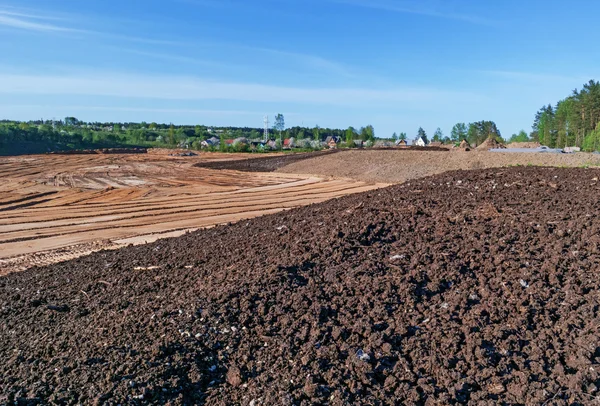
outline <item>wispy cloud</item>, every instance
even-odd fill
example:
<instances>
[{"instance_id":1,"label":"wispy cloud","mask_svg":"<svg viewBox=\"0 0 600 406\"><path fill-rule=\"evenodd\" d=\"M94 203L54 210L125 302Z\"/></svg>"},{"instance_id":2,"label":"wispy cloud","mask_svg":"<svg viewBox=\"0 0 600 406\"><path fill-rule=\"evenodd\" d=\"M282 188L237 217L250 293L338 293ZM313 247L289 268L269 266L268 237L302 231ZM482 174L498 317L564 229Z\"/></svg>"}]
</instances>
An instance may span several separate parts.
<instances>
[{"instance_id":1,"label":"wispy cloud","mask_svg":"<svg viewBox=\"0 0 600 406\"><path fill-rule=\"evenodd\" d=\"M19 29L48 32L81 32L80 30L43 22L31 21L32 19L45 20L44 16L34 16L11 12L4 12L0 11L0 26L10 27Z\"/></svg>"},{"instance_id":2,"label":"wispy cloud","mask_svg":"<svg viewBox=\"0 0 600 406\"><path fill-rule=\"evenodd\" d=\"M330 72L347 77L354 77L354 76L347 67L339 63L319 56L307 54L286 51L259 47L244 47L244 48L287 58L292 58L299 62L316 69Z\"/></svg>"},{"instance_id":3,"label":"wispy cloud","mask_svg":"<svg viewBox=\"0 0 600 406\"><path fill-rule=\"evenodd\" d=\"M474 15L454 12L446 8L437 6L429 1L412 1L376 0L330 0L331 2L386 11L427 16L447 19L458 20L481 25L495 25L494 21ZM448 4L446 2L441 4Z\"/></svg>"},{"instance_id":4,"label":"wispy cloud","mask_svg":"<svg viewBox=\"0 0 600 406\"><path fill-rule=\"evenodd\" d=\"M53 95L70 96L104 96L128 98L142 98L172 100L230 100L250 102L299 103L322 105L355 106L369 104L385 105L392 103L408 105L447 102L447 103L472 102L480 97L472 93L451 91L432 88L398 87L389 89L316 87L311 88L278 86L253 83L214 82L203 80L195 77L131 75L106 72L90 72L81 74L59 75L34 75L0 74L0 81L3 85L0 89L0 94Z\"/></svg>"},{"instance_id":5,"label":"wispy cloud","mask_svg":"<svg viewBox=\"0 0 600 406\"><path fill-rule=\"evenodd\" d=\"M187 64L192 64L200 66L204 66L218 68L230 68L232 65L207 60L203 60L191 57L171 54L151 51L145 51L127 48L108 47L110 49L121 52L158 59L160 59L172 62L179 62Z\"/></svg>"},{"instance_id":6,"label":"wispy cloud","mask_svg":"<svg viewBox=\"0 0 600 406\"><path fill-rule=\"evenodd\" d=\"M16 29L41 32L69 33L89 37L98 37L108 39L156 45L175 45L179 46L186 45L190 45L177 41L139 37L114 33L75 28L67 25L69 21L74 19L74 16L70 16L58 17L54 15L47 15L40 11L25 11L14 9L0 9L0 26ZM67 24L58 25L57 21L66 23Z\"/></svg>"},{"instance_id":7,"label":"wispy cloud","mask_svg":"<svg viewBox=\"0 0 600 406\"><path fill-rule=\"evenodd\" d=\"M4 15L9 16L27 18L31 19L50 20L61 20L62 18L51 16L42 15L31 13L24 11L13 11L13 9L9 10L4 9L0 9L0 15Z\"/></svg>"}]
</instances>

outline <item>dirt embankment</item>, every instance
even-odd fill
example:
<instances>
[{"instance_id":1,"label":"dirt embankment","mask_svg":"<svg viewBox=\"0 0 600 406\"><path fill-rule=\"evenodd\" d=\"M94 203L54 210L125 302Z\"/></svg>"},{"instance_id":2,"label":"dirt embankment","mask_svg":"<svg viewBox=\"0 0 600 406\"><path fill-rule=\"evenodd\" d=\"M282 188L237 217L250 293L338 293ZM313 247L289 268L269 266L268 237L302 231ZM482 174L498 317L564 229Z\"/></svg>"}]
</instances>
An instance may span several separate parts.
<instances>
[{"instance_id":1,"label":"dirt embankment","mask_svg":"<svg viewBox=\"0 0 600 406\"><path fill-rule=\"evenodd\" d=\"M600 190L596 171L581 169L510 168L469 172L459 171L273 215L114 252L100 252L77 260L0 277L0 403L215 404L267 405L278 404L535 404L558 405L590 404L598 400L600 384L599 282L600 248L597 195Z\"/></svg>"},{"instance_id":2,"label":"dirt embankment","mask_svg":"<svg viewBox=\"0 0 600 406\"><path fill-rule=\"evenodd\" d=\"M396 183L459 169L479 169L520 165L551 166L565 167L600 166L600 155L584 153L565 154L506 153L482 151L464 151L455 150L448 152L397 150L356 150L354 151L344 151L338 154L309 159L287 165L277 172L349 178L371 182L381 182Z\"/></svg>"},{"instance_id":3,"label":"dirt embankment","mask_svg":"<svg viewBox=\"0 0 600 406\"><path fill-rule=\"evenodd\" d=\"M538 142L513 142L506 145L507 148L537 148L541 146L542 145Z\"/></svg>"},{"instance_id":4,"label":"dirt embankment","mask_svg":"<svg viewBox=\"0 0 600 406\"><path fill-rule=\"evenodd\" d=\"M341 150L328 150L326 151L320 151L304 153L292 153L281 155L258 157L254 157L249 159L212 162L201 162L193 166L197 167L220 170L235 170L245 172L272 172L287 165L309 159L333 154Z\"/></svg>"}]
</instances>

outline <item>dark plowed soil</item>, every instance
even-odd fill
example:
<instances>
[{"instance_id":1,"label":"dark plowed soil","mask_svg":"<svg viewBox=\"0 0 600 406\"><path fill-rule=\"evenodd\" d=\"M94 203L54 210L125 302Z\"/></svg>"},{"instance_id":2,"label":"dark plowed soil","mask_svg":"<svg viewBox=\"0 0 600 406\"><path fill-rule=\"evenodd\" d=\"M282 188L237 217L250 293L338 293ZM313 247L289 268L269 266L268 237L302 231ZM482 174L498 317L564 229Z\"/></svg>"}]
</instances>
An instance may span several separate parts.
<instances>
[{"instance_id":1,"label":"dark plowed soil","mask_svg":"<svg viewBox=\"0 0 600 406\"><path fill-rule=\"evenodd\" d=\"M101 252L77 260L0 278L0 403L119 404L231 404L254 405L364 404L593 405L600 393L600 234L599 171L578 169L510 168L470 172L458 171L342 199L114 252Z\"/></svg>"},{"instance_id":2,"label":"dark plowed soil","mask_svg":"<svg viewBox=\"0 0 600 406\"><path fill-rule=\"evenodd\" d=\"M284 155L274 156L270 156L240 160L208 162L202 162L194 165L194 166L212 169L218 169L235 170L247 172L272 172L280 168L292 163L333 153L340 152L340 150L329 150L325 151L320 151L304 153L292 153Z\"/></svg>"},{"instance_id":3,"label":"dark plowed soil","mask_svg":"<svg viewBox=\"0 0 600 406\"><path fill-rule=\"evenodd\" d=\"M430 146L424 146L410 145L412 146L389 147L384 147L370 148L366 150L389 150L394 149L392 150L407 151L420 151L443 152L449 152L450 146L446 147Z\"/></svg>"}]
</instances>

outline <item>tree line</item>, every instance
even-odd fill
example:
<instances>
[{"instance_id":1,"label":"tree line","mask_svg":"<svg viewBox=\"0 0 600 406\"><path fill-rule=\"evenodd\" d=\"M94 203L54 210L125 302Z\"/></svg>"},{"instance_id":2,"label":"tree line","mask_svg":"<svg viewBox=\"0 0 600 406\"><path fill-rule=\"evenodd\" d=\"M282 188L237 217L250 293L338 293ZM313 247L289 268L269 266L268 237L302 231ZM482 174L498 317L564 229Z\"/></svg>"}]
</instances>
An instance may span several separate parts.
<instances>
[{"instance_id":1,"label":"tree line","mask_svg":"<svg viewBox=\"0 0 600 406\"><path fill-rule=\"evenodd\" d=\"M482 120L483 121L474 122L468 124L464 123L457 123L452 128L449 136L445 136L442 130L438 126L430 140L425 130L421 126L416 132L415 139L421 138L427 144L431 142L438 142L444 144L458 144L465 139L472 145L479 145L491 136L500 142L504 142L498 129L494 121ZM395 131L392 136L392 141L409 139L404 131L398 135Z\"/></svg>"},{"instance_id":2,"label":"tree line","mask_svg":"<svg viewBox=\"0 0 600 406\"><path fill-rule=\"evenodd\" d=\"M7 155L30 153L41 153L66 150L129 147L175 147L182 146L200 150L202 141L214 137L224 140L240 138L263 139L264 128L247 127L213 127L202 125L179 125L160 123L83 122L74 117L67 117L63 120L34 120L25 122L8 120L0 120L0 154ZM356 139L369 140L374 139L374 128L370 125L357 130L351 127L347 130L330 128L322 128L317 125L313 128L296 126L286 129L283 115L278 115L275 125L270 130L270 139L281 139L293 137L297 139L307 139L323 141L330 137L343 140L351 132Z\"/></svg>"},{"instance_id":3,"label":"tree line","mask_svg":"<svg viewBox=\"0 0 600 406\"><path fill-rule=\"evenodd\" d=\"M530 136L532 140L538 141L542 144L550 147L559 148L574 146L580 147L586 151L594 151L600 148L600 82L591 80L579 90L573 90L571 95L561 100L555 105L549 104L544 106L536 113Z\"/></svg>"}]
</instances>

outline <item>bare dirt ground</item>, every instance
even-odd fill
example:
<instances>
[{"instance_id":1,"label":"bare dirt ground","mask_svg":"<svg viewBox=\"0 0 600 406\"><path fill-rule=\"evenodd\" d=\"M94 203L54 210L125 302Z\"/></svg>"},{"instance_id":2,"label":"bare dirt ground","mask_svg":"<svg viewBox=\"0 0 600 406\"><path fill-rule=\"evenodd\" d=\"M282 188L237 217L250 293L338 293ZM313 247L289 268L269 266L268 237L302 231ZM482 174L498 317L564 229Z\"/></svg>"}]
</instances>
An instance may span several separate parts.
<instances>
[{"instance_id":1,"label":"bare dirt ground","mask_svg":"<svg viewBox=\"0 0 600 406\"><path fill-rule=\"evenodd\" d=\"M306 175L255 173L199 168L193 165L204 162L240 160L255 157L249 154L201 154L195 157L173 157L159 151L152 151L148 154L120 155L43 155L0 158L0 274L78 257L105 248L116 248L129 244L150 242L159 238L176 236L192 230L275 212L381 186L348 180L328 179Z\"/></svg>"},{"instance_id":2,"label":"bare dirt ground","mask_svg":"<svg viewBox=\"0 0 600 406\"><path fill-rule=\"evenodd\" d=\"M541 405L552 406L597 405L600 400L600 278L599 180L597 170L529 167L456 171L293 210L119 250L99 252L71 261L14 273L0 278L0 404L15 405L317 405Z\"/></svg>"},{"instance_id":3,"label":"bare dirt ground","mask_svg":"<svg viewBox=\"0 0 600 406\"><path fill-rule=\"evenodd\" d=\"M366 150L344 151L340 153L313 158L290 164L276 171L280 173L309 174L317 176L331 176L343 178L350 178L370 182L376 182L397 183L454 170L480 169L521 165L570 167L593 166L600 166L600 155L584 153L570 154L504 153L481 151L415 151L396 149L394 150Z\"/></svg>"}]
</instances>

